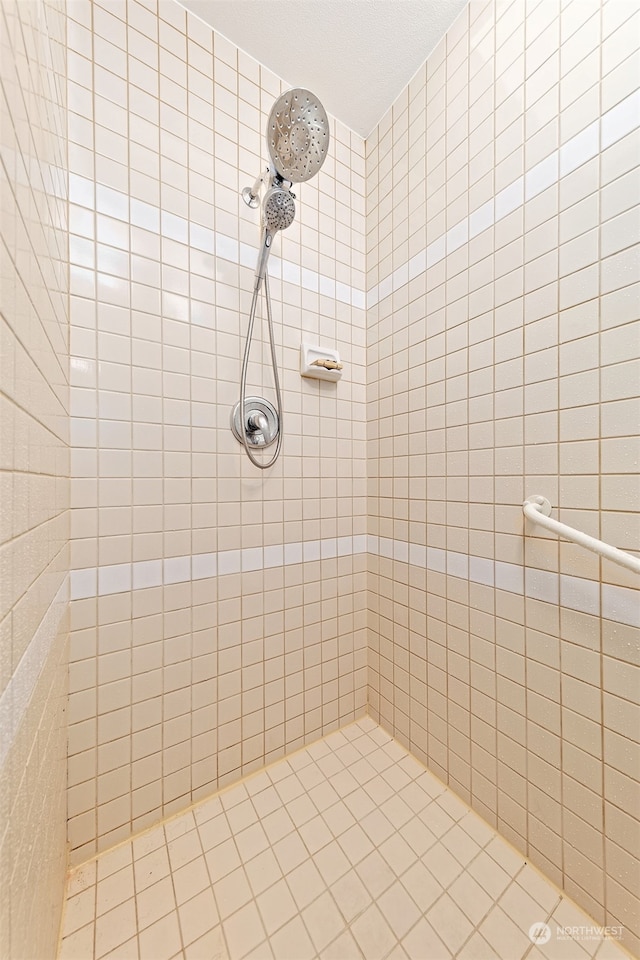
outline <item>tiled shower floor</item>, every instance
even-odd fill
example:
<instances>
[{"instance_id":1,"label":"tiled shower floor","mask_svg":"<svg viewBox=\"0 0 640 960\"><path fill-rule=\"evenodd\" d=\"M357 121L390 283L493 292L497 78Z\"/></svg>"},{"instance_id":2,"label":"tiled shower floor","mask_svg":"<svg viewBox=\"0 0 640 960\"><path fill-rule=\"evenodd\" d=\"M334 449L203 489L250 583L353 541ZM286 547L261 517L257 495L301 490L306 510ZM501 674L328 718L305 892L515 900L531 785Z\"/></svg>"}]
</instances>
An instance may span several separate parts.
<instances>
[{"instance_id":1,"label":"tiled shower floor","mask_svg":"<svg viewBox=\"0 0 640 960\"><path fill-rule=\"evenodd\" d=\"M570 960L622 958L625 954L610 940L558 940L556 927L591 925L591 921L373 721L366 718L331 735L75 870L69 882L61 960L130 960L240 960L244 958L287 960L381 960L385 958L419 960L519 960ZM546 944L534 945L528 937L531 925L547 921L553 934Z\"/></svg>"}]
</instances>

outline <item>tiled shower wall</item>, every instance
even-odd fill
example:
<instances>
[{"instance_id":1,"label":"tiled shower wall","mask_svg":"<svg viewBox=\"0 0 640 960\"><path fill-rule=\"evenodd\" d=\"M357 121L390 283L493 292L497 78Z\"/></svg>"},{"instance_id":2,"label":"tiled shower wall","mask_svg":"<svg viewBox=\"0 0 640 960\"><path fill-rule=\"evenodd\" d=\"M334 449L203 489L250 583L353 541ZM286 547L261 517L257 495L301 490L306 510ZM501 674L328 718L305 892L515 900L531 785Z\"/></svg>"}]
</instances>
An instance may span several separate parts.
<instances>
[{"instance_id":1,"label":"tiled shower wall","mask_svg":"<svg viewBox=\"0 0 640 960\"><path fill-rule=\"evenodd\" d=\"M0 605L0 872L0 955L8 957L49 957L56 951L66 872L66 715L68 628L69 455L68 450L68 261L66 224L65 16L62 2L2 3L0 14Z\"/></svg>"},{"instance_id":2,"label":"tiled shower wall","mask_svg":"<svg viewBox=\"0 0 640 960\"><path fill-rule=\"evenodd\" d=\"M259 240L258 214L241 203L240 189L253 181L266 162L265 124L274 99L288 86L171 0L165 3L73 0L68 6L72 425L72 617L69 786L70 841L77 862L292 749L362 714L366 704L366 579L364 142L332 120L332 149L319 176L297 187L297 219L277 240L270 268L278 356L283 374L285 440L281 459L265 476L251 465L229 429L230 409L239 397L240 366ZM302 380L298 372L300 340L339 347L346 371L339 385ZM249 385L273 400L264 317L258 319Z\"/></svg>"},{"instance_id":3,"label":"tiled shower wall","mask_svg":"<svg viewBox=\"0 0 640 960\"><path fill-rule=\"evenodd\" d=\"M370 700L372 714L596 918L625 925L628 947L638 950L637 785L638 596L631 574L527 524L524 539L521 503L528 494L548 496L557 518L626 549L638 549L638 485L632 473L638 461L638 246L638 66L639 14L636 2L580 0L515 3L472 0L367 142L368 396L370 487Z\"/></svg>"}]
</instances>

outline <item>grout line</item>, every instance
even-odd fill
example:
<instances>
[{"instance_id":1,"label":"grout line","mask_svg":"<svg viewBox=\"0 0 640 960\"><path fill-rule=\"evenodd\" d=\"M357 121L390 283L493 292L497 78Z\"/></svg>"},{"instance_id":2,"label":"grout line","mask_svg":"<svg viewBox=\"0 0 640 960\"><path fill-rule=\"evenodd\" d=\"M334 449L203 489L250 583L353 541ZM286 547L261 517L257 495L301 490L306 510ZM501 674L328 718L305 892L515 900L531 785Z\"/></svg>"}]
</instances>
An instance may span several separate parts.
<instances>
[{"instance_id":1,"label":"grout line","mask_svg":"<svg viewBox=\"0 0 640 960\"><path fill-rule=\"evenodd\" d=\"M339 841L340 836L352 830L354 825L357 825L357 819L346 802L346 798L360 791L367 793L373 804L373 811L377 808L373 797L367 789L367 785L375 782L379 780L386 780L385 774L389 771L396 769L408 758L412 760L422 769L417 775L411 776L406 786L416 783L426 773L441 788L438 793L434 795L428 790L424 790L425 796L428 798L426 803L418 813L411 805L408 806L412 816L405 823L409 823L416 819L420 819L428 829L427 822L423 820L422 816L434 803L445 813L447 813L446 805L440 802L444 799L445 801L452 797L456 806L460 805L463 809L461 813L457 810L449 814L453 820L452 824L439 835L434 835L434 841L428 849L434 851L440 844L456 862L460 869L454 878L446 886L442 885L442 889L440 894L436 898L428 907L425 912L415 900L407 887L402 883L402 879L416 864L422 861L422 856L415 855L411 864L399 874L395 868L388 865L393 877L391 883L385 889L384 893L397 883L402 884L404 891L407 895L414 903L420 914L413 925L404 933L402 937L398 936L390 925L388 925L395 941L394 946L384 955L386 956L393 952L397 947L410 933L423 918L428 917L428 913L436 907L438 903L448 892L453 885L463 876L468 873L470 867L483 853L488 855L498 868L503 871L509 879L506 885L497 897L491 898L492 902L484 915L479 921L475 922L465 914L466 919L472 928L468 936L456 950L451 952L451 956L459 957L467 944L477 933L482 937L481 928L482 924L486 918L496 907L501 905L502 900L513 887L514 883L518 885L519 889L535 903L537 903L535 896L527 891L519 882L519 879L523 874L526 867L532 869L534 875L538 876L550 890L555 892L556 898L553 907L548 909L545 914L547 922L550 922L563 901L567 901L571 905L575 906L580 913L585 912L575 905L572 900L562 891L533 864L528 859L522 852L513 847L511 843L499 834L495 828L491 824L487 824L481 816L470 808L468 804L461 798L458 797L454 790L442 782L436 775L431 772L419 758L414 756L387 731L382 727L377 725L372 728L362 729L362 725L368 718L363 716L357 721L337 730L315 742L302 748L294 753L282 758L265 768L235 783L229 787L217 792L205 801L201 801L204 803L208 802L212 799L219 796L224 793L229 789L232 789L249 780L259 774L265 773L267 769L275 767L279 764L285 769L285 775L274 780L273 777L269 777L270 782L264 789L274 789L278 796L279 804L277 808L282 811L286 810L286 800L283 799L278 788L278 784L284 783L291 775L300 782L300 771L312 768L318 769L322 777L318 784L330 784L331 774L326 772L320 764L323 759L333 757L340 763L341 768L341 772L348 772L348 765L340 758L337 755L342 748L350 746L358 751L361 760L365 761L369 758L380 753L385 753L389 759L388 765L384 767L379 767L375 764L369 763L371 770L371 775L367 781L363 782L358 781L354 787L344 794L339 794L337 800L328 806L321 812L314 801L310 798L309 790L304 788L304 784L300 783L303 789L301 796L306 796L311 802L316 811L315 816L304 822L309 824L316 816L320 816L324 820L324 813L340 805L346 807L355 823L348 826L337 835L332 827L328 827L332 836L328 843L313 854L307 851L307 856L304 862L313 862L316 855L320 850L333 843L338 843L342 851L342 846ZM365 884L368 900L367 905L360 910L360 912L353 916L350 921L347 921L336 899L332 893L332 884L326 881L323 874L321 873L323 888L316 898L305 905L303 909L298 908L294 916L287 919L269 935L258 944L258 949L264 942L268 944L273 936L296 917L300 920L306 930L307 929L305 921L303 918L303 912L328 894L333 904L341 915L342 928L336 936L332 938L326 946L322 949L321 953L327 950L330 945L342 937L346 931L350 931L354 923L368 911L373 905L378 906L379 899L381 894L374 896ZM224 816L228 828L235 845L240 862L240 868L234 869L242 869L243 873L252 893L252 898L224 919L228 920L246 907L248 904L253 903L262 923L262 917L258 904L258 898L253 892L253 888L249 882L246 872L246 864L261 854L256 854L245 861L245 859L240 853L236 840L239 831L234 831L229 820L228 810L221 804L221 811L217 816ZM449 848L444 842L445 839L448 835L461 830L467 835L469 842L478 848L476 852L466 864L461 861ZM488 829L489 838L483 843L475 839L461 824L469 815L481 822L485 824ZM516 867L503 866L498 859L494 857L489 848L496 842L500 845L505 847L512 852L517 861L521 861L520 865ZM169 822L185 815L194 807L192 807L156 825L143 833L148 833L152 830L157 830L159 826L163 826L162 837L163 842L157 846L157 850L164 849L168 852L169 842L164 825ZM197 834L200 853L187 863L194 862L200 858L204 858L207 871L209 873L207 855L210 851L205 852L200 835L200 826L196 822L193 832ZM355 871L362 881L357 867L362 864L371 853L367 853L356 862L354 862L349 854L345 854L349 864L348 868L339 879ZM309 763L303 767L295 766L291 766L290 759L297 755L301 755L305 750L309 758ZM297 836L306 848L306 845L300 833L300 826L304 826L304 823L299 826L291 817L293 828L285 837L293 836ZM246 799L250 801L254 813L256 817L255 823L259 823L262 819L254 803L255 795L247 792ZM174 887L174 899L175 907L170 910L162 917L177 914L178 930L182 930ZM329 737L334 736L334 734L339 734L344 742L338 746L333 744L329 746L326 742ZM362 732L354 737L346 737L344 731L354 727L359 726ZM312 756L312 752L321 742L326 744L326 751L319 756ZM288 878L297 867L294 867L285 874L280 866L280 871L287 885L290 889L290 882ZM602 938L591 951L587 951L592 958L600 948L601 944L607 941ZM371 750L363 752L362 747L364 740L373 740L373 745ZM523 960L531 954L534 944L529 944L521 955ZM367 834L367 838L373 849L372 851L379 850L381 845L376 842ZM222 936L226 938L224 927L224 921L221 919L219 924L211 928L210 933L219 926L221 931ZM381 743L379 738L373 739L373 735L378 732L386 739ZM124 843L131 844L133 853L133 837L128 840L115 846L112 850ZM170 859L168 857L169 869L173 885L173 870ZM199 896L202 891L196 893L184 902L187 903ZM391 836L402 836L400 826ZM132 855L131 868L135 875L135 859ZM461 909L459 903L458 898L454 895L453 900L459 910ZM394 792L388 780L386 781L392 794L388 799L393 799ZM386 813L382 811L382 816L388 820L391 826L393 826L392 822ZM95 892L97 898L98 879L96 871ZM389 748L394 748L395 758L390 754ZM437 883L437 877L432 873L431 868L427 868ZM209 880L212 890L215 885L211 879L210 873ZM287 772L282 761L285 761L290 772ZM274 844L270 842L268 849L273 850ZM184 950L184 939L180 933L182 945ZM362 741L360 748L356 745L359 740ZM186 835L192 831L187 830L182 836ZM616 947L621 945L616 941ZM310 940L313 944L313 938L309 937ZM137 900L135 892L133 898ZM246 801L239 800L240 804ZM437 929L434 928L436 933L439 935ZM215 850L216 845L210 849ZM109 851L103 851L100 855ZM95 930L95 918L93 922ZM399 749L401 756L398 756ZM152 923L160 922L157 920ZM358 947L360 952L360 943ZM540 907L541 911L544 909Z\"/></svg>"},{"instance_id":2,"label":"grout line","mask_svg":"<svg viewBox=\"0 0 640 960\"><path fill-rule=\"evenodd\" d=\"M607 132L606 149L634 130L637 125L633 117L625 117L624 112L640 104L640 91L629 95L521 176L434 240L428 246L385 277L366 292L366 308L373 307L405 285L408 277L417 276L443 260L466 243L569 174L595 155L603 155L584 142L589 131L595 139L605 123L609 123L613 128ZM477 222L472 226L474 216ZM579 154L577 159L572 153Z\"/></svg>"},{"instance_id":3,"label":"grout line","mask_svg":"<svg viewBox=\"0 0 640 960\"><path fill-rule=\"evenodd\" d=\"M351 536L211 553L84 568L71 571L71 601L223 576L365 554L413 566L550 603L559 604L572 610L634 626L640 626L636 589L532 567L442 549L369 535ZM267 563L264 558L267 551L273 551ZM591 596L595 586L598 595Z\"/></svg>"},{"instance_id":4,"label":"grout line","mask_svg":"<svg viewBox=\"0 0 640 960\"><path fill-rule=\"evenodd\" d=\"M137 839L150 833L159 827L175 821L184 815L198 809L216 797L224 795L233 789L254 779L283 761L300 754L314 745L323 741L329 734L325 734L303 746L272 761L268 764L224 786L205 798L196 801L179 811L159 820L154 824L134 833L129 837L115 844L100 851L89 858L74 865L70 868L69 875L88 864L95 861L102 855L125 846ZM356 724L367 718L367 714L362 714L360 717L330 733L346 729Z\"/></svg>"}]
</instances>

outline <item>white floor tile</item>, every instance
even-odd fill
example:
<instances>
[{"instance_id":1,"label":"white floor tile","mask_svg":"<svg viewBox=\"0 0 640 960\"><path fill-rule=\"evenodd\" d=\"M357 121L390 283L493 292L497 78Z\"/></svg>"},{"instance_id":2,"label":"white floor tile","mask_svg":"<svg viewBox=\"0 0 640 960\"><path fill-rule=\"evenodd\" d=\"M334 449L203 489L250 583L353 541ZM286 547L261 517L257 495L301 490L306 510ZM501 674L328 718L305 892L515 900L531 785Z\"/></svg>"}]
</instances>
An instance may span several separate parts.
<instances>
[{"instance_id":1,"label":"white floor tile","mask_svg":"<svg viewBox=\"0 0 640 960\"><path fill-rule=\"evenodd\" d=\"M358 946L351 933L346 929L341 935L324 949L320 954L320 960L360 960L362 954Z\"/></svg>"},{"instance_id":2,"label":"white floor tile","mask_svg":"<svg viewBox=\"0 0 640 960\"><path fill-rule=\"evenodd\" d=\"M357 873L373 898L377 898L381 893L391 885L395 878L394 873L378 851L373 851L356 869Z\"/></svg>"},{"instance_id":3,"label":"white floor tile","mask_svg":"<svg viewBox=\"0 0 640 960\"><path fill-rule=\"evenodd\" d=\"M278 881L283 875L279 865L272 850L268 849L263 852L249 861L245 866L247 876L254 895L257 896L270 886Z\"/></svg>"},{"instance_id":4,"label":"white floor tile","mask_svg":"<svg viewBox=\"0 0 640 960\"><path fill-rule=\"evenodd\" d=\"M228 947L229 954L232 960L240 960L265 939L265 932L256 906L253 902L247 904L224 923L224 931Z\"/></svg>"},{"instance_id":5,"label":"white floor tile","mask_svg":"<svg viewBox=\"0 0 640 960\"><path fill-rule=\"evenodd\" d=\"M327 826L324 820L320 815L316 815L310 820L299 828L299 832L310 854L314 854L333 840L333 834Z\"/></svg>"},{"instance_id":6,"label":"white floor tile","mask_svg":"<svg viewBox=\"0 0 640 960\"><path fill-rule=\"evenodd\" d=\"M398 876L405 872L417 859L417 855L400 835L396 833L386 840L379 848L380 852L390 867Z\"/></svg>"},{"instance_id":7,"label":"white floor tile","mask_svg":"<svg viewBox=\"0 0 640 960\"><path fill-rule=\"evenodd\" d=\"M501 951L514 960L518 960L530 948L531 944L528 933L531 922L524 928L519 925L517 919L511 919L497 904L479 926L479 932L496 951Z\"/></svg>"},{"instance_id":8,"label":"white floor tile","mask_svg":"<svg viewBox=\"0 0 640 960\"><path fill-rule=\"evenodd\" d=\"M518 874L515 881L521 888L535 900L542 909L542 915L548 916L558 904L560 898L557 889L550 884L533 866L527 863Z\"/></svg>"},{"instance_id":9,"label":"white floor tile","mask_svg":"<svg viewBox=\"0 0 640 960\"><path fill-rule=\"evenodd\" d=\"M466 870L458 877L448 889L448 893L474 925L479 924L493 906L494 901L480 886Z\"/></svg>"},{"instance_id":10,"label":"white floor tile","mask_svg":"<svg viewBox=\"0 0 640 960\"><path fill-rule=\"evenodd\" d=\"M624 960L615 942L558 940L555 928L592 922L474 813L373 722L366 718L274 765L190 811L133 839L73 872L69 880L61 960L334 960L525 960ZM532 945L528 933L531 923L544 921L551 914L552 939L545 945Z\"/></svg>"},{"instance_id":11,"label":"white floor tile","mask_svg":"<svg viewBox=\"0 0 640 960\"><path fill-rule=\"evenodd\" d=\"M280 960L311 960L316 956L316 952L306 929L300 917L297 916L274 934L271 938L271 945L275 956Z\"/></svg>"},{"instance_id":12,"label":"white floor tile","mask_svg":"<svg viewBox=\"0 0 640 960\"><path fill-rule=\"evenodd\" d=\"M430 871L426 868L422 862L418 861L404 873L401 879L402 884L420 909L424 914L430 908L443 893L443 889Z\"/></svg>"},{"instance_id":13,"label":"white floor tile","mask_svg":"<svg viewBox=\"0 0 640 960\"><path fill-rule=\"evenodd\" d=\"M400 882L396 881L389 889L382 894L377 903L387 922L398 940L402 939L420 918L421 912Z\"/></svg>"},{"instance_id":14,"label":"white floor tile","mask_svg":"<svg viewBox=\"0 0 640 960\"><path fill-rule=\"evenodd\" d=\"M210 886L210 880L205 858L202 856L197 859L172 872L176 901L178 905L185 903L203 890Z\"/></svg>"},{"instance_id":15,"label":"white floor tile","mask_svg":"<svg viewBox=\"0 0 640 960\"><path fill-rule=\"evenodd\" d=\"M85 926L90 922L94 921L95 917L96 903L96 888L92 886L76 894L67 900L64 919L63 934L65 937Z\"/></svg>"},{"instance_id":16,"label":"white floor tile","mask_svg":"<svg viewBox=\"0 0 640 960\"><path fill-rule=\"evenodd\" d=\"M413 959L418 960L425 958L433 958L439 960L449 960L453 955L438 936L436 932L426 919L422 918L418 922L403 940L403 946L408 956ZM488 954L481 960L489 960Z\"/></svg>"},{"instance_id":17,"label":"white floor tile","mask_svg":"<svg viewBox=\"0 0 640 960\"><path fill-rule=\"evenodd\" d=\"M274 851L281 869L285 875L307 859L308 854L304 845L301 839L297 833L292 833L277 842L274 846Z\"/></svg>"},{"instance_id":18,"label":"white floor tile","mask_svg":"<svg viewBox=\"0 0 640 960\"><path fill-rule=\"evenodd\" d=\"M298 911L294 900L284 879L281 879L262 893L257 899L258 906L267 935L270 936L296 915Z\"/></svg>"},{"instance_id":19,"label":"white floor tile","mask_svg":"<svg viewBox=\"0 0 640 960\"><path fill-rule=\"evenodd\" d=\"M337 840L332 840L328 845L324 847L315 854L313 859L326 885L330 886L347 873L350 869L351 865Z\"/></svg>"},{"instance_id":20,"label":"white floor tile","mask_svg":"<svg viewBox=\"0 0 640 960\"><path fill-rule=\"evenodd\" d=\"M379 809L375 808L361 820L360 825L369 838L375 846L379 846L395 832L395 828Z\"/></svg>"},{"instance_id":21,"label":"white floor tile","mask_svg":"<svg viewBox=\"0 0 640 960\"><path fill-rule=\"evenodd\" d=\"M99 916L134 896L134 884L133 867L130 865L99 881L96 890L96 912Z\"/></svg>"},{"instance_id":22,"label":"white floor tile","mask_svg":"<svg viewBox=\"0 0 640 960\"><path fill-rule=\"evenodd\" d=\"M325 884L313 860L306 860L288 875L287 881L299 910L301 910L315 900L325 890Z\"/></svg>"},{"instance_id":23,"label":"white floor tile","mask_svg":"<svg viewBox=\"0 0 640 960\"><path fill-rule=\"evenodd\" d=\"M222 879L234 870L239 868L241 864L241 860L235 842L233 838L229 838L206 852L205 859L211 878L214 883Z\"/></svg>"},{"instance_id":24,"label":"white floor tile","mask_svg":"<svg viewBox=\"0 0 640 960\"><path fill-rule=\"evenodd\" d=\"M235 841L239 854L243 861L247 861L265 850L270 846L269 841L260 823L256 823L235 834Z\"/></svg>"},{"instance_id":25,"label":"white floor tile","mask_svg":"<svg viewBox=\"0 0 640 960\"><path fill-rule=\"evenodd\" d=\"M96 960L100 959L136 934L137 928L135 901L131 899L96 919L95 954Z\"/></svg>"},{"instance_id":26,"label":"white floor tile","mask_svg":"<svg viewBox=\"0 0 640 960\"><path fill-rule=\"evenodd\" d=\"M203 852L198 832L194 829L182 835L176 837L168 843L168 850L170 863L172 871L179 868L201 856Z\"/></svg>"},{"instance_id":27,"label":"white floor tile","mask_svg":"<svg viewBox=\"0 0 640 960\"><path fill-rule=\"evenodd\" d=\"M178 912L183 944L187 945L200 938L219 926L219 916L212 889L206 889L179 907Z\"/></svg>"},{"instance_id":28,"label":"white floor tile","mask_svg":"<svg viewBox=\"0 0 640 960\"><path fill-rule=\"evenodd\" d=\"M214 893L220 915L223 920L233 914L252 899L252 892L247 879L244 868L240 867L224 877L214 885Z\"/></svg>"},{"instance_id":29,"label":"white floor tile","mask_svg":"<svg viewBox=\"0 0 640 960\"><path fill-rule=\"evenodd\" d=\"M136 860L134 864L134 872L136 893L139 892L156 883L163 878L170 876L170 865L166 846L161 847Z\"/></svg>"},{"instance_id":30,"label":"white floor tile","mask_svg":"<svg viewBox=\"0 0 640 960\"><path fill-rule=\"evenodd\" d=\"M341 916L330 893L326 891L302 912L302 917L316 949L319 953L333 940L338 936L345 926L345 922Z\"/></svg>"},{"instance_id":31,"label":"white floor tile","mask_svg":"<svg viewBox=\"0 0 640 960\"><path fill-rule=\"evenodd\" d=\"M323 811L323 818L327 826L335 837L339 837L356 823L355 818L345 804L340 802Z\"/></svg>"},{"instance_id":32,"label":"white floor tile","mask_svg":"<svg viewBox=\"0 0 640 960\"><path fill-rule=\"evenodd\" d=\"M435 836L418 816L414 816L409 822L405 823L399 832L402 837L419 856L423 856L438 840Z\"/></svg>"},{"instance_id":33,"label":"white floor tile","mask_svg":"<svg viewBox=\"0 0 640 960\"><path fill-rule=\"evenodd\" d=\"M473 926L450 896L446 892L430 909L427 914L427 919L450 951L457 952L473 930ZM510 956L509 960L516 960Z\"/></svg>"},{"instance_id":34,"label":"white floor tile","mask_svg":"<svg viewBox=\"0 0 640 960\"><path fill-rule=\"evenodd\" d=\"M374 845L363 830L357 823L340 835L338 842L351 864L355 866L373 851Z\"/></svg>"},{"instance_id":35,"label":"white floor tile","mask_svg":"<svg viewBox=\"0 0 640 960\"><path fill-rule=\"evenodd\" d=\"M345 920L349 923L372 903L371 896L362 882L355 870L351 870L332 886L332 894Z\"/></svg>"},{"instance_id":36,"label":"white floor tile","mask_svg":"<svg viewBox=\"0 0 640 960\"><path fill-rule=\"evenodd\" d=\"M96 883L97 871L97 862L93 861L73 870L69 877L67 888L67 899L87 889Z\"/></svg>"},{"instance_id":37,"label":"white floor tile","mask_svg":"<svg viewBox=\"0 0 640 960\"><path fill-rule=\"evenodd\" d=\"M458 960L492 960L495 956L495 951L479 933L475 932L472 936L462 948L457 955Z\"/></svg>"},{"instance_id":38,"label":"white floor tile","mask_svg":"<svg viewBox=\"0 0 640 960\"><path fill-rule=\"evenodd\" d=\"M156 922L139 934L139 941L141 957L153 957L153 960L170 960L181 948L181 938L177 912L174 911Z\"/></svg>"},{"instance_id":39,"label":"white floor tile","mask_svg":"<svg viewBox=\"0 0 640 960\"><path fill-rule=\"evenodd\" d=\"M185 960L204 960L204 958L216 958L216 960L231 960L227 952L226 944L221 926L218 926L184 948L184 956Z\"/></svg>"},{"instance_id":40,"label":"white floor tile","mask_svg":"<svg viewBox=\"0 0 640 960\"><path fill-rule=\"evenodd\" d=\"M351 932L359 946L362 953L366 960L382 960L396 944L396 938L383 916L380 909L373 903L351 926Z\"/></svg>"},{"instance_id":41,"label":"white floor tile","mask_svg":"<svg viewBox=\"0 0 640 960\"><path fill-rule=\"evenodd\" d=\"M170 876L164 878L157 883L138 892L136 899L137 923L138 929L142 930L156 922L176 909L173 884Z\"/></svg>"},{"instance_id":42,"label":"white floor tile","mask_svg":"<svg viewBox=\"0 0 640 960\"><path fill-rule=\"evenodd\" d=\"M87 960L94 956L95 923L93 922L69 935L65 936L62 942L59 956L59 960Z\"/></svg>"},{"instance_id":43,"label":"white floor tile","mask_svg":"<svg viewBox=\"0 0 640 960\"><path fill-rule=\"evenodd\" d=\"M138 938L136 935L125 943L118 946L104 957L103 960L139 960L140 956L139 943Z\"/></svg>"}]
</instances>

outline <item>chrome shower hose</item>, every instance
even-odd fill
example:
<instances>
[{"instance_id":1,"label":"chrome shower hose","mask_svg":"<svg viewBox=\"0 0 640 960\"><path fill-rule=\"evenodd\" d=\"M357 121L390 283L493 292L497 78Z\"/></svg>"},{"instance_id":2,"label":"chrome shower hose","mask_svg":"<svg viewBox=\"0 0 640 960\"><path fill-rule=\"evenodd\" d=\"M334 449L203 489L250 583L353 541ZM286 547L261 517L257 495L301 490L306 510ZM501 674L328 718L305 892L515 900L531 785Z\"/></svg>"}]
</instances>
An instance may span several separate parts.
<instances>
[{"instance_id":1,"label":"chrome shower hose","mask_svg":"<svg viewBox=\"0 0 640 960\"><path fill-rule=\"evenodd\" d=\"M263 470L272 466L277 460L281 450L283 433L283 418L281 394L275 346L268 276L265 268L264 279L264 286L268 329L278 417L278 433L275 452L268 461L260 461L255 458L247 440L247 429L242 429L242 441L247 455L252 464ZM249 315L249 320L241 373L240 394L240 401L241 423L245 423L245 405L247 373L257 306L261 283L259 279L255 283Z\"/></svg>"}]
</instances>

